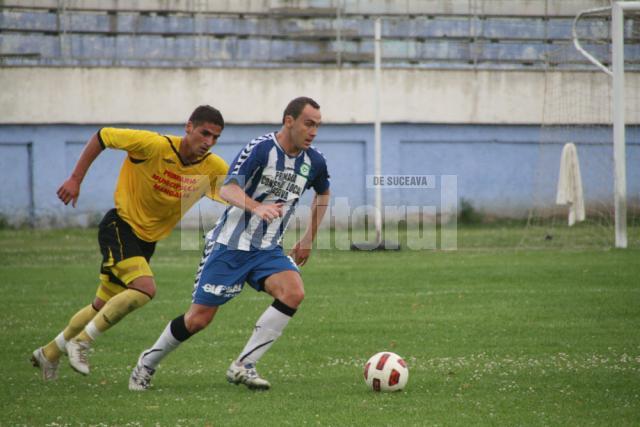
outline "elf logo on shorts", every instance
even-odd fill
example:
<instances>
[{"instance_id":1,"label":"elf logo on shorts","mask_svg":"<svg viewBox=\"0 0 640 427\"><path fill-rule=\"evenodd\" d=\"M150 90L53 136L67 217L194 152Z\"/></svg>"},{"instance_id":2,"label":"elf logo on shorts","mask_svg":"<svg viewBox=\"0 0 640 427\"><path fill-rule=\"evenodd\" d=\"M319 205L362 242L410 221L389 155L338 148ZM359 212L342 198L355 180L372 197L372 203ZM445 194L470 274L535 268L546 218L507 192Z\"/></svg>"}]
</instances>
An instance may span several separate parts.
<instances>
[{"instance_id":1,"label":"elf logo on shorts","mask_svg":"<svg viewBox=\"0 0 640 427\"><path fill-rule=\"evenodd\" d=\"M304 177L308 177L310 170L311 166L309 164L305 163L303 163L300 168L300 175L302 175Z\"/></svg>"},{"instance_id":2,"label":"elf logo on shorts","mask_svg":"<svg viewBox=\"0 0 640 427\"><path fill-rule=\"evenodd\" d=\"M242 288L242 284L235 284L231 286L221 285L205 284L203 287L203 291L214 295L219 297L223 297L230 298L236 295L241 292Z\"/></svg>"}]
</instances>

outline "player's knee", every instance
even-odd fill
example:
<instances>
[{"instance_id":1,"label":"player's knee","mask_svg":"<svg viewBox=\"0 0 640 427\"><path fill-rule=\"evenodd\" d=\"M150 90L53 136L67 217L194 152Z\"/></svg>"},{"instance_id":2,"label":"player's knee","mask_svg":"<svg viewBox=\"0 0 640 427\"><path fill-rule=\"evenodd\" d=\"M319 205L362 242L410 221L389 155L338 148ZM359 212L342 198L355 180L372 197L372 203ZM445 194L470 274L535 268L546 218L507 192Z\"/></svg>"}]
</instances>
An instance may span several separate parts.
<instances>
[{"instance_id":1,"label":"player's knee","mask_svg":"<svg viewBox=\"0 0 640 427\"><path fill-rule=\"evenodd\" d=\"M145 294L151 298L155 297L156 291L156 286L153 277L149 276L143 276L135 279L129 283L128 288L135 289Z\"/></svg>"},{"instance_id":2,"label":"player's knee","mask_svg":"<svg viewBox=\"0 0 640 427\"><path fill-rule=\"evenodd\" d=\"M302 302L304 300L305 294L303 286L299 285L300 286L289 286L280 300L289 306L293 308L297 308Z\"/></svg>"},{"instance_id":3,"label":"player's knee","mask_svg":"<svg viewBox=\"0 0 640 427\"><path fill-rule=\"evenodd\" d=\"M194 334L206 328L211 321L201 316L189 317L185 317L185 324L187 329L189 333Z\"/></svg>"},{"instance_id":4,"label":"player's knee","mask_svg":"<svg viewBox=\"0 0 640 427\"><path fill-rule=\"evenodd\" d=\"M189 333L194 334L206 328L211 322L217 310L212 307L211 309L207 310L195 310L191 309L185 314L184 319L185 326Z\"/></svg>"},{"instance_id":5,"label":"player's knee","mask_svg":"<svg viewBox=\"0 0 640 427\"><path fill-rule=\"evenodd\" d=\"M100 311L104 306L106 302L102 299L98 297L96 297L92 303L92 306L95 311Z\"/></svg>"},{"instance_id":6,"label":"player's knee","mask_svg":"<svg viewBox=\"0 0 640 427\"><path fill-rule=\"evenodd\" d=\"M295 309L301 304L305 296L304 285L299 274L287 271L270 277L265 284L265 290L276 299L281 301L288 306Z\"/></svg>"}]
</instances>

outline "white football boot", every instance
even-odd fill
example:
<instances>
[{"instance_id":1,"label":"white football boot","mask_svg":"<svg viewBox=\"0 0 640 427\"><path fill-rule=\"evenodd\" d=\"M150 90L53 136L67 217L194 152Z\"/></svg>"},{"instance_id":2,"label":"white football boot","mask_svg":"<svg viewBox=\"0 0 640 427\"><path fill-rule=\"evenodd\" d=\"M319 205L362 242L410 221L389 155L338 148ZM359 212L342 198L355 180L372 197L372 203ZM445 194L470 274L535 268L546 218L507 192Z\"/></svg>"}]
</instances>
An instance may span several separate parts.
<instances>
[{"instance_id":1,"label":"white football boot","mask_svg":"<svg viewBox=\"0 0 640 427\"><path fill-rule=\"evenodd\" d=\"M268 390L271 386L268 381L260 377L255 368L255 364L249 363L242 365L237 365L234 360L229 367L226 373L226 378L228 382L236 385L243 384L252 390Z\"/></svg>"},{"instance_id":2,"label":"white football boot","mask_svg":"<svg viewBox=\"0 0 640 427\"><path fill-rule=\"evenodd\" d=\"M152 377L156 370L148 367L147 367L142 363L142 359L145 352L143 352L140 356L135 367L132 372L129 381L129 390L134 391L143 391L148 390L151 386L150 382Z\"/></svg>"},{"instance_id":3,"label":"white football boot","mask_svg":"<svg viewBox=\"0 0 640 427\"><path fill-rule=\"evenodd\" d=\"M42 348L42 346L34 351L31 358L31 362L33 366L41 369L42 377L44 381L51 381L57 379L58 373L59 361L54 362L50 362L44 355Z\"/></svg>"},{"instance_id":4,"label":"white football boot","mask_svg":"<svg viewBox=\"0 0 640 427\"><path fill-rule=\"evenodd\" d=\"M88 355L90 348L90 343L73 339L67 342L66 347L70 365L75 371L83 375L88 375L90 371L88 360Z\"/></svg>"}]
</instances>

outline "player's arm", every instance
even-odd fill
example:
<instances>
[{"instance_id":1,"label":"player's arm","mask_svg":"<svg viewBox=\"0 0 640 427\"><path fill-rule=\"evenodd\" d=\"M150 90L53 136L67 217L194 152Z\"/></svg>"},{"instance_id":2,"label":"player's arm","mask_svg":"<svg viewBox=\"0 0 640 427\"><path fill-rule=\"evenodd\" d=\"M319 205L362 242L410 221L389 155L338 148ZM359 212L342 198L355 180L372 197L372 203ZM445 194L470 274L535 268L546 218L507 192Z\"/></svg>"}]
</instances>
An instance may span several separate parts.
<instances>
[{"instance_id":1,"label":"player's arm","mask_svg":"<svg viewBox=\"0 0 640 427\"><path fill-rule=\"evenodd\" d=\"M99 155L103 151L103 147L100 142L96 133L88 140L70 176L60 187L57 191L57 194L60 200L66 205L70 202L72 202L72 206L75 207L78 199L82 182L89 168L93 162Z\"/></svg>"},{"instance_id":2,"label":"player's arm","mask_svg":"<svg viewBox=\"0 0 640 427\"><path fill-rule=\"evenodd\" d=\"M282 215L282 209L283 203L265 204L258 202L249 197L243 189L234 181L231 181L221 187L219 193L221 198L228 203L232 205L250 212L269 222Z\"/></svg>"},{"instance_id":3,"label":"player's arm","mask_svg":"<svg viewBox=\"0 0 640 427\"><path fill-rule=\"evenodd\" d=\"M227 163L222 159L216 156L214 159L214 165L216 166L209 175L209 187L205 194L210 199L220 203L226 204L225 200L222 199L220 195L220 190L225 178L229 171L229 167Z\"/></svg>"},{"instance_id":4,"label":"player's arm","mask_svg":"<svg viewBox=\"0 0 640 427\"><path fill-rule=\"evenodd\" d=\"M330 196L330 192L328 188L326 191L320 194L316 194L311 205L311 211L309 224L305 233L301 239L295 244L290 253L297 265L302 266L306 263L311 253L313 241L315 240L319 226L321 223L328 207Z\"/></svg>"}]
</instances>

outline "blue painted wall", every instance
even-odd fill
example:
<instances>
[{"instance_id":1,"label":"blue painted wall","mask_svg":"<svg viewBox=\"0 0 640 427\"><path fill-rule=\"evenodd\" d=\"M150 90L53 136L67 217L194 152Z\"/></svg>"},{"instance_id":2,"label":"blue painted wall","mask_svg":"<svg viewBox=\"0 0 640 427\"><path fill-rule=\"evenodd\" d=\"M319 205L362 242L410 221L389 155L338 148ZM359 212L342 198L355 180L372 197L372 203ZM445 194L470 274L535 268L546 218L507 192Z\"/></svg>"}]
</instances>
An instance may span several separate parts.
<instances>
[{"instance_id":1,"label":"blue painted wall","mask_svg":"<svg viewBox=\"0 0 640 427\"><path fill-rule=\"evenodd\" d=\"M406 174L435 175L436 181L435 189L382 189L384 205L440 206L440 180L442 175L457 175L457 196L471 201L476 208L500 216L524 216L534 204L552 206L554 202L561 150L566 141L577 143L587 204L611 204L613 183L612 178L611 129L604 127L583 128L485 125L481 126L413 124L387 124L382 129L383 150L382 154L383 174ZM124 152L106 150L92 166L84 182L78 207L74 210L61 204L55 194L58 187L70 173L86 141L98 127L83 125L47 125L43 126L0 126L0 167L3 172L3 183L0 187L0 213L16 222L31 218L42 224L87 224L113 205L112 194ZM326 125L321 128L315 146L327 156L332 180L332 195L348 203L351 209L374 202L374 190L367 186L365 175L373 173L373 125ZM278 129L279 125L228 125L214 151L230 162L243 145L256 136ZM627 186L631 204L640 205L640 127L632 127L627 130ZM182 126L159 126L137 126L162 133L182 135ZM215 216L219 209L214 202L205 201L201 208L208 217ZM311 197L309 193L304 200L308 203Z\"/></svg>"}]
</instances>

